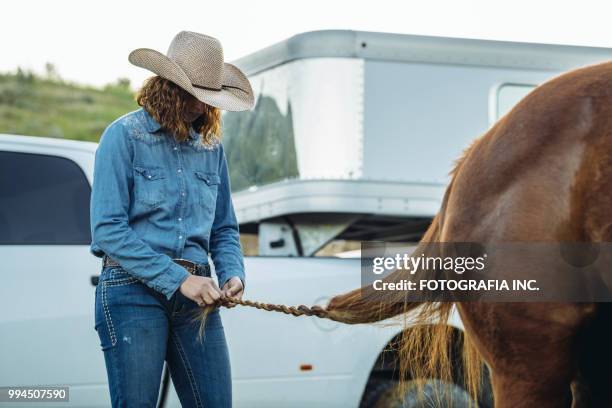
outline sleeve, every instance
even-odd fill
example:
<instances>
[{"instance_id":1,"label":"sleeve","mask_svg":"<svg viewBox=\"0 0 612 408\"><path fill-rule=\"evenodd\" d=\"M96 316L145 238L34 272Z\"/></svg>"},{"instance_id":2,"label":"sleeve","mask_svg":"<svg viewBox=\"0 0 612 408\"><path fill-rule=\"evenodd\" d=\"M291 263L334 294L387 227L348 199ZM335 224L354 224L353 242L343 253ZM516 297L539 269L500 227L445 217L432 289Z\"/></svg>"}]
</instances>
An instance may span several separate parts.
<instances>
[{"instance_id":1,"label":"sleeve","mask_svg":"<svg viewBox=\"0 0 612 408\"><path fill-rule=\"evenodd\" d=\"M240 239L239 227L234 208L231 196L231 185L229 177L228 166L224 149L222 144L220 144L220 162L219 167L220 183L217 197L215 217L212 225L210 243L211 256L219 282L219 287L222 288L229 279L236 276L240 278L245 287L245 272L244 263Z\"/></svg>"},{"instance_id":2,"label":"sleeve","mask_svg":"<svg viewBox=\"0 0 612 408\"><path fill-rule=\"evenodd\" d=\"M190 274L186 269L174 262L168 255L154 251L151 246L142 240L130 226L128 220L128 212L130 204L130 192L133 186L132 156L133 152L131 142L122 125L114 122L103 133L95 155L90 211L92 243L117 262L126 270L138 277L148 286L161 293L169 299Z\"/></svg>"}]
</instances>

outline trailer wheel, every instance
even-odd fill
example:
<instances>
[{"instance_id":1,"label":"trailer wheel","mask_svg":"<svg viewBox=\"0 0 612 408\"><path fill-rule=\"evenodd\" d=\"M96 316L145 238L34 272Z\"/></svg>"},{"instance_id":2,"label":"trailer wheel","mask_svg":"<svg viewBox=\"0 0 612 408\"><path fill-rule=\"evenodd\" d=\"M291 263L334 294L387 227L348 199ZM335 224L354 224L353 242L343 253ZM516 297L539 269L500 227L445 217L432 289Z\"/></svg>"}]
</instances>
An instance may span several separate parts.
<instances>
[{"instance_id":1,"label":"trailer wheel","mask_svg":"<svg viewBox=\"0 0 612 408\"><path fill-rule=\"evenodd\" d=\"M452 407L457 408L465 408L478 406L469 395L467 392L457 385L439 380L428 380L423 388L423 392L420 396L415 382L409 381L406 385L405 393L399 394L395 391L398 383L394 380L386 379L375 380L373 379L366 389L362 402L361 408L448 408Z\"/></svg>"}]
</instances>

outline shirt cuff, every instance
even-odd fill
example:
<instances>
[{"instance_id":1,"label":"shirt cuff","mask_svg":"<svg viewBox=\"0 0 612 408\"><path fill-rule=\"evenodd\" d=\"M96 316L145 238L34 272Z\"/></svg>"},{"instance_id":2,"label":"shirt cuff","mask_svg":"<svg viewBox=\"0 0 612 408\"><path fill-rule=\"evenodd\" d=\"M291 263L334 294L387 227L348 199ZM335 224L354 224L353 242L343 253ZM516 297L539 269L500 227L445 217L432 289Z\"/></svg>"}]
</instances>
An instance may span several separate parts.
<instances>
[{"instance_id":1,"label":"shirt cuff","mask_svg":"<svg viewBox=\"0 0 612 408\"><path fill-rule=\"evenodd\" d=\"M166 274L166 279L161 289L161 293L165 295L168 300L170 300L174 294L180 287L185 280L191 275L185 268L178 264L174 262L172 262Z\"/></svg>"}]
</instances>

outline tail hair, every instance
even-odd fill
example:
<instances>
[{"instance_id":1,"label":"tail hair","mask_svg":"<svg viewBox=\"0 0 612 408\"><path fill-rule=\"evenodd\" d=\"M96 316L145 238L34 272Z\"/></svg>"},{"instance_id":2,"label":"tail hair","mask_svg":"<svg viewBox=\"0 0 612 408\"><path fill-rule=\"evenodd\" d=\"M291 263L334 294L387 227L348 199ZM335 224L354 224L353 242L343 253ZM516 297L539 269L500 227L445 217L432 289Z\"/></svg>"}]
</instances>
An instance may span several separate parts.
<instances>
[{"instance_id":1,"label":"tail hair","mask_svg":"<svg viewBox=\"0 0 612 408\"><path fill-rule=\"evenodd\" d=\"M453 308L453 302L422 302L406 301L406 291L391 293L383 299L371 286L365 286L332 298L326 308L331 319L349 324L370 323L379 322L399 315L403 316L403 330L398 342L399 370L399 383L398 392L405 392L408 378L417 384L421 396L425 380L435 379L463 384L473 400L477 402L481 389L483 362L467 333L463 335L461 355L461 379L453 378L453 372L458 372L454 366L457 362L455 358L454 329L448 322ZM430 244L439 241L442 212L437 214L414 252L426 255L433 250ZM413 279L409 271L398 269L386 277L383 281L396 282Z\"/></svg>"}]
</instances>

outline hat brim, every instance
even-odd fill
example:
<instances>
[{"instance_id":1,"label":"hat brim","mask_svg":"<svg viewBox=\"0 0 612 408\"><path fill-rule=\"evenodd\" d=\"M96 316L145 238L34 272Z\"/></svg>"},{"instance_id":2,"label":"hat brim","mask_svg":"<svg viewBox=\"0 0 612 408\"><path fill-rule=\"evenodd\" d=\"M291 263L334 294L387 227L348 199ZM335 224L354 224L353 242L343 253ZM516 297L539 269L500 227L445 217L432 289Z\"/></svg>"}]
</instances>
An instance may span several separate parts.
<instances>
[{"instance_id":1,"label":"hat brim","mask_svg":"<svg viewBox=\"0 0 612 408\"><path fill-rule=\"evenodd\" d=\"M254 105L254 94L248 79L242 71L230 63L224 62L224 68L222 84L222 89L218 91L193 87L189 78L180 66L165 55L155 50L147 48L139 48L132 51L128 57L129 62L135 65L148 70L160 76L173 82L201 101L217 108L229 111L242 111L251 109Z\"/></svg>"}]
</instances>

